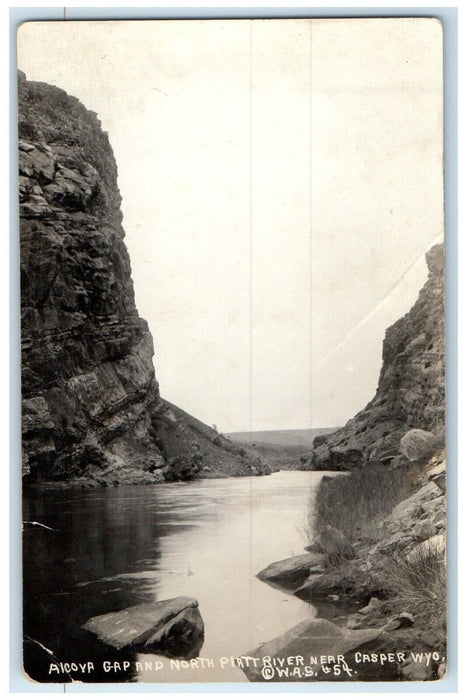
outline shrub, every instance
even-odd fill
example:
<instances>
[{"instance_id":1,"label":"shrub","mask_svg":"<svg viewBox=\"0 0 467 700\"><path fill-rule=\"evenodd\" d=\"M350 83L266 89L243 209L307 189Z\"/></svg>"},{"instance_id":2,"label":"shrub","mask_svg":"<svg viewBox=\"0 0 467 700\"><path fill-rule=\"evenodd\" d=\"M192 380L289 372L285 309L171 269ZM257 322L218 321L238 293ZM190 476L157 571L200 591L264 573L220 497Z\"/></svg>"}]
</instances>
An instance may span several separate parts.
<instances>
[{"instance_id":1,"label":"shrub","mask_svg":"<svg viewBox=\"0 0 467 700\"><path fill-rule=\"evenodd\" d=\"M367 470L361 470L337 476L322 482L312 506L310 514L308 531L310 538L328 525L340 530L351 540L358 536L372 538L376 521L387 516L396 504L408 497L415 490L406 473L394 468L374 467Z\"/></svg>"},{"instance_id":2,"label":"shrub","mask_svg":"<svg viewBox=\"0 0 467 700\"><path fill-rule=\"evenodd\" d=\"M433 625L434 620L442 630L446 627L446 565L444 553L440 548L426 541L411 553L405 556L395 555L389 557L384 569L384 578L387 591L391 599L391 607L394 612L408 611L413 614L419 627L423 628Z\"/></svg>"}]
</instances>

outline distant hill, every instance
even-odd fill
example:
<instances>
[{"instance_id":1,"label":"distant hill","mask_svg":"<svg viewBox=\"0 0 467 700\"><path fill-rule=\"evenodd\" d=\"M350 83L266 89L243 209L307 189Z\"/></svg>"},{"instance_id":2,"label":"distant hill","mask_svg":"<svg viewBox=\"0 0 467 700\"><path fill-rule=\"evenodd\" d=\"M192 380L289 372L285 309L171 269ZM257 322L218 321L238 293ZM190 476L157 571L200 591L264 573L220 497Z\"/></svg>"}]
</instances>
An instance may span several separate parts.
<instances>
[{"instance_id":1,"label":"distant hill","mask_svg":"<svg viewBox=\"0 0 467 700\"><path fill-rule=\"evenodd\" d=\"M296 430L280 430L241 432L235 432L227 434L225 436L234 441L244 443L264 443L272 445L289 446L298 446L311 447L314 439L317 436L334 432L337 428L331 427L329 428L316 428Z\"/></svg>"}]
</instances>

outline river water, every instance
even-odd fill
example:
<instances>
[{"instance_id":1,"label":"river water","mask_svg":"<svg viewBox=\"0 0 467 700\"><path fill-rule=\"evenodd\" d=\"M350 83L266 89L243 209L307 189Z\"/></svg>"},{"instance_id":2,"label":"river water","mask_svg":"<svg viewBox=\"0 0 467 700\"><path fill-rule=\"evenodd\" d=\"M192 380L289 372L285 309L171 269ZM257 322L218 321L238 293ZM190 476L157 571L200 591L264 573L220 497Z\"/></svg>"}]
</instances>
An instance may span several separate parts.
<instances>
[{"instance_id":1,"label":"river water","mask_svg":"<svg viewBox=\"0 0 467 700\"><path fill-rule=\"evenodd\" d=\"M64 681L63 676L49 672L50 656L41 652L38 642L64 662L93 660L95 667L89 675L77 677L87 682L127 680L158 682L213 681L246 681L244 673L228 664L220 668L221 657L245 655L259 644L268 641L314 613L313 608L297 598L259 581L255 575L273 561L304 553L308 509L323 473L282 471L269 476L219 479L152 486L133 486L105 489L57 491L49 490L24 496L24 520L48 526L26 525L24 532L24 625L26 637L36 641L25 646L26 671L37 680ZM146 602L180 596L196 597L205 625L205 642L198 656L215 660L214 668L172 671L166 658L140 654L132 658L147 663L128 673L101 671L102 661L128 659L129 655L111 651L80 626L91 617ZM158 659L162 660L163 668L156 670Z\"/></svg>"}]
</instances>

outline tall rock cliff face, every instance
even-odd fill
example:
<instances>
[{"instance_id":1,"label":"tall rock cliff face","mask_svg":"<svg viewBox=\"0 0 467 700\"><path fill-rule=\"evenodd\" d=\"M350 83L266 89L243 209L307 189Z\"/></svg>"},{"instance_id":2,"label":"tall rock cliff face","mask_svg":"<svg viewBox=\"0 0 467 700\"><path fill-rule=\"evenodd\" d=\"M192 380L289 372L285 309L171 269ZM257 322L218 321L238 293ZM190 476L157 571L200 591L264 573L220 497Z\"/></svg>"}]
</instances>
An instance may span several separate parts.
<instances>
[{"instance_id":1,"label":"tall rock cliff face","mask_svg":"<svg viewBox=\"0 0 467 700\"><path fill-rule=\"evenodd\" d=\"M62 90L46 84L29 82L19 74L19 179L20 207L23 471L30 481L49 479L76 479L103 484L168 480L194 476L202 470L235 474L264 470L221 436L160 398L152 360L154 346L146 322L137 316L128 253L124 243L116 165L108 139L96 115Z\"/></svg>"},{"instance_id":2,"label":"tall rock cliff face","mask_svg":"<svg viewBox=\"0 0 467 700\"><path fill-rule=\"evenodd\" d=\"M445 422L445 344L444 321L444 250L442 245L436 245L426 255L429 274L428 279L411 310L387 330L383 345L383 363L375 396L370 403L343 427L334 433L315 438L310 467L316 469L346 469L360 466L370 460L386 461L398 454L400 437L412 427L443 434Z\"/></svg>"}]
</instances>

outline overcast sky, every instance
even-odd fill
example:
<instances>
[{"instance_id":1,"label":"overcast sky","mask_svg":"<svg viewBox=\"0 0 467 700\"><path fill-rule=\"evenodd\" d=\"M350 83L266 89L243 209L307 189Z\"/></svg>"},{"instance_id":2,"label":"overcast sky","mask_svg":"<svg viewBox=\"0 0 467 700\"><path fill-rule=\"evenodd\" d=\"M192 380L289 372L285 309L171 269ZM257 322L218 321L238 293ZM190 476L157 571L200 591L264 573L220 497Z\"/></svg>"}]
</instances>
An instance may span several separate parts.
<instances>
[{"instance_id":1,"label":"overcast sky","mask_svg":"<svg viewBox=\"0 0 467 700\"><path fill-rule=\"evenodd\" d=\"M155 341L155 365L162 395L205 422L228 431L320 427L344 424L373 397L381 364L382 341L386 327L409 310L426 278L425 250L443 238L442 165L442 30L438 21L422 19L82 22L33 22L20 27L18 63L29 79L51 83L78 97L86 107L98 113L116 156L125 228L139 313L148 320Z\"/></svg>"}]
</instances>

